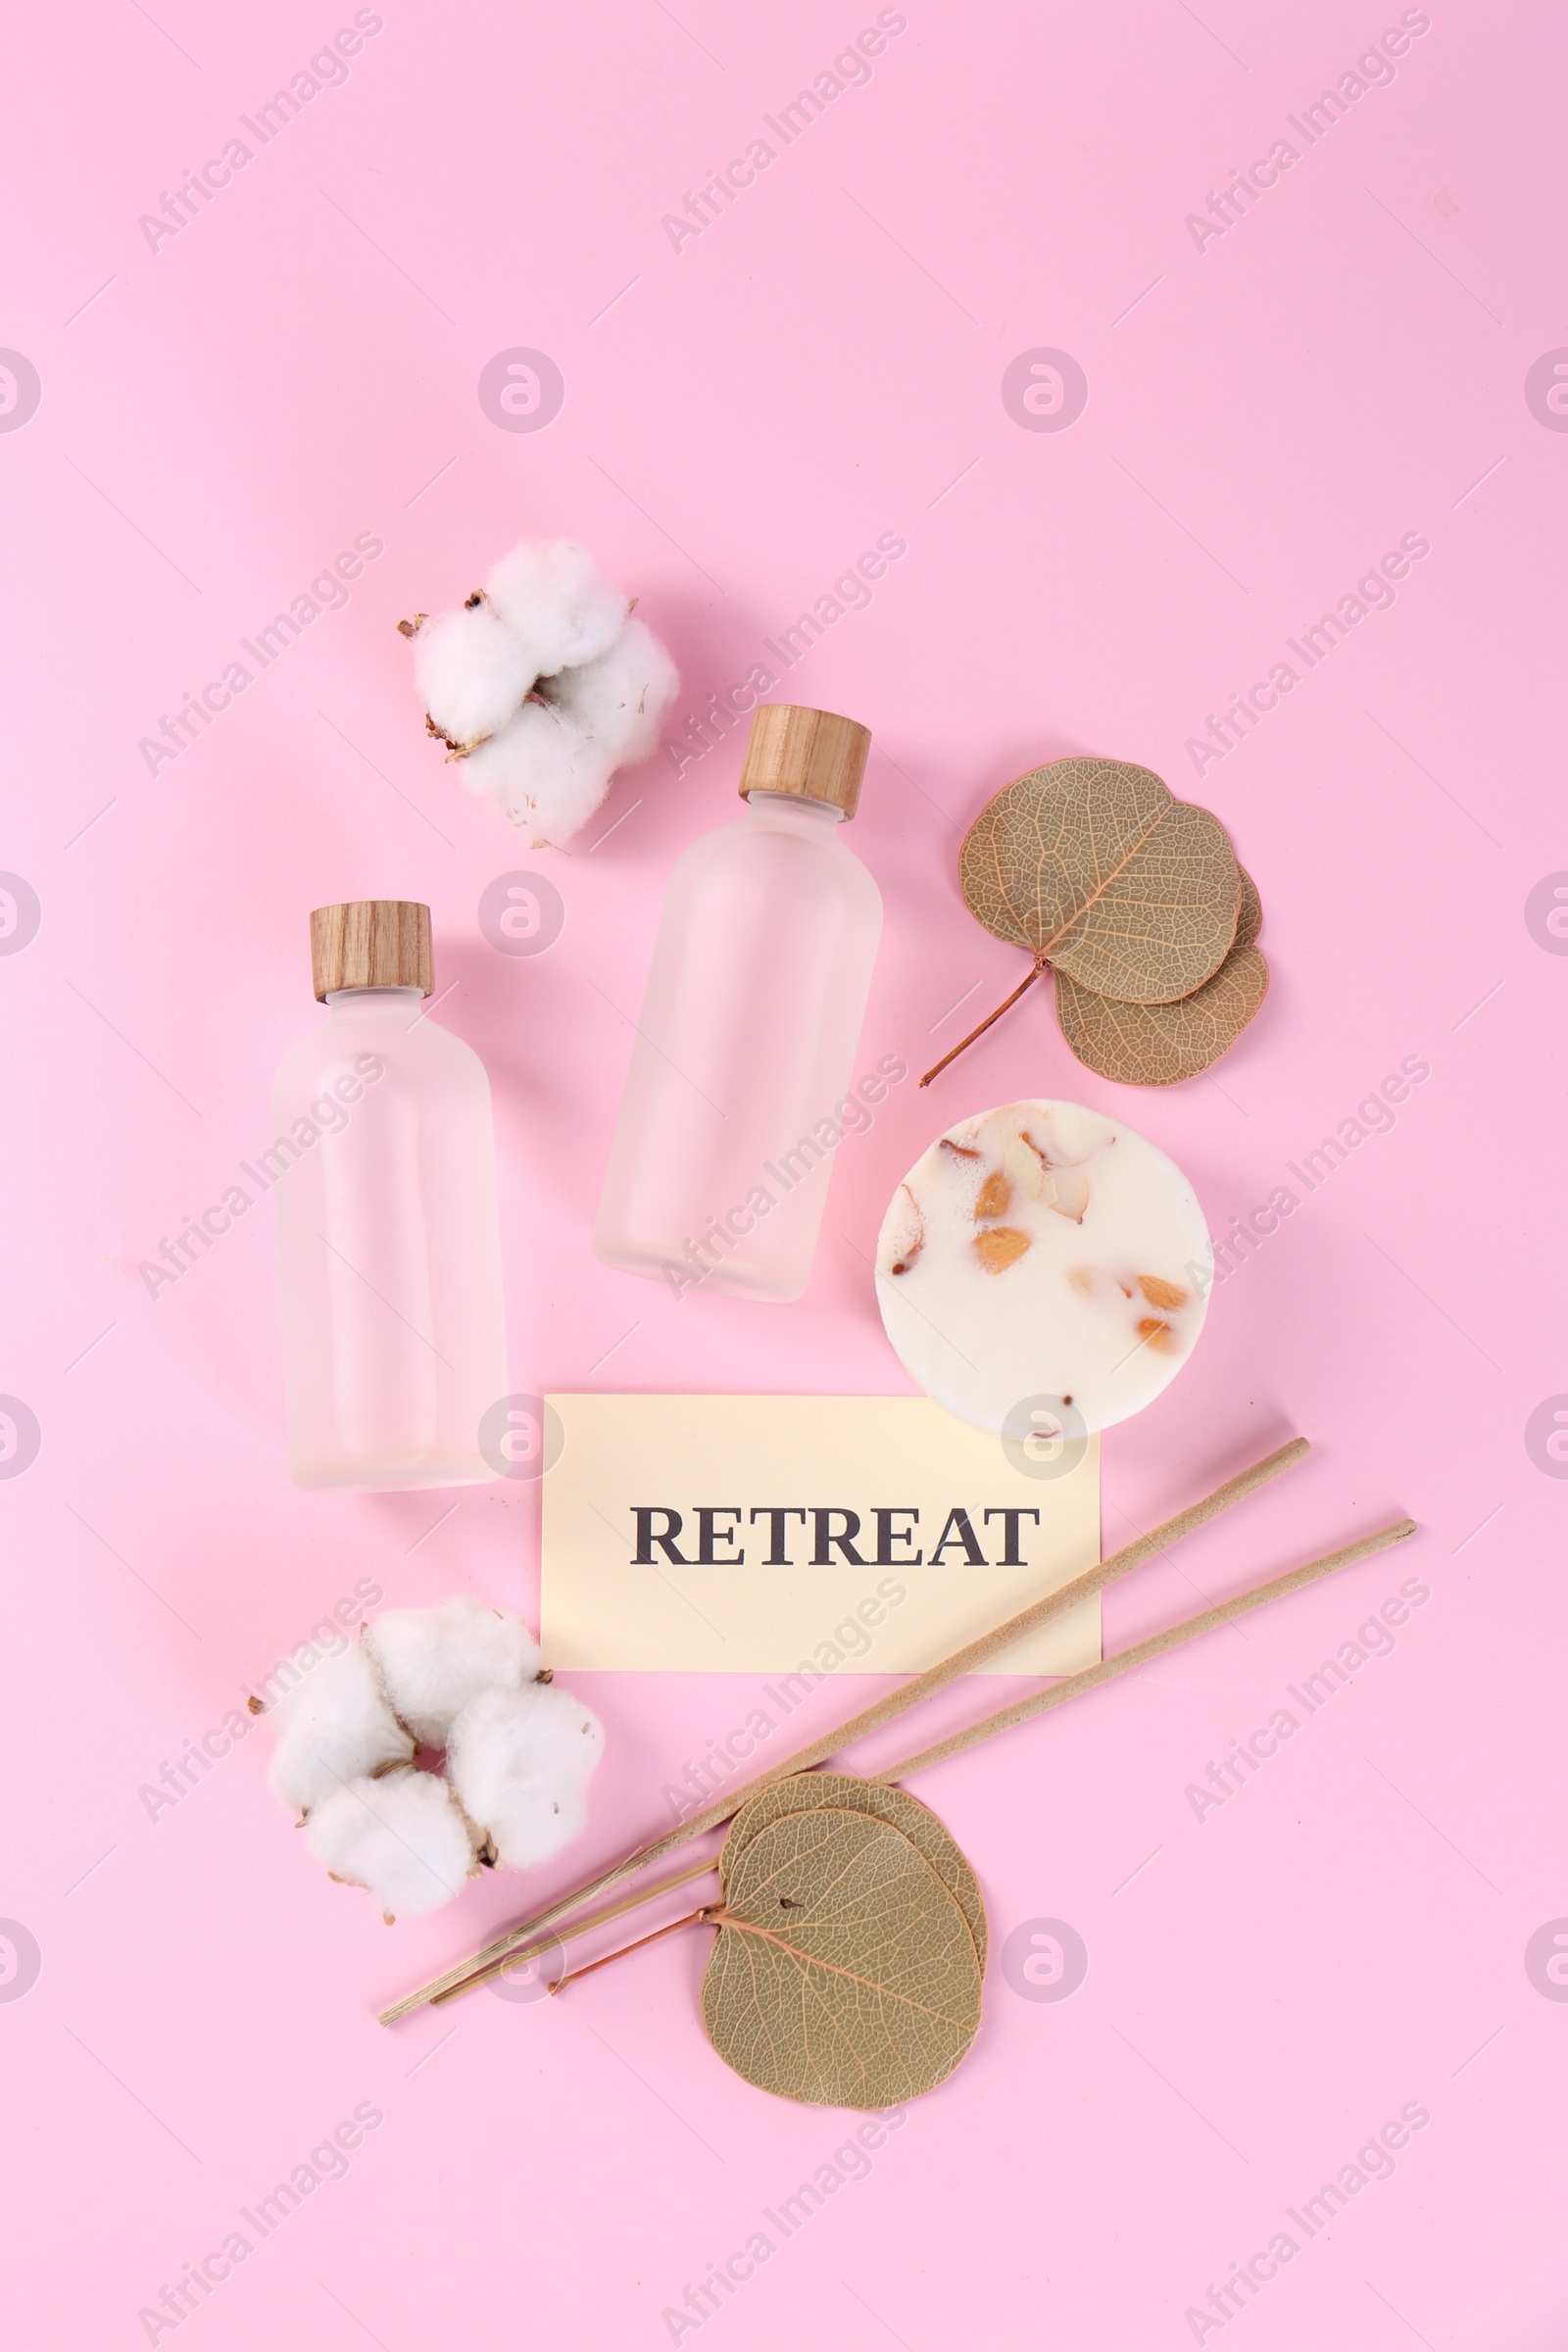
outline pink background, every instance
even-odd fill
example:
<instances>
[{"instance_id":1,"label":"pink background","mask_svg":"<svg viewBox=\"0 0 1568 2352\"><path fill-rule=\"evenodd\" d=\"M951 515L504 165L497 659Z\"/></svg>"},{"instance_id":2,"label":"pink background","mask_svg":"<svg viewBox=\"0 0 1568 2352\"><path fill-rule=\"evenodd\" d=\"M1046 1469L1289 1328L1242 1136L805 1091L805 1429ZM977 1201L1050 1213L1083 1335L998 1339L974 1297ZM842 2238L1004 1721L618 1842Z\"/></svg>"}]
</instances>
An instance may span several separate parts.
<instances>
[{"instance_id":1,"label":"pink background","mask_svg":"<svg viewBox=\"0 0 1568 2352\"><path fill-rule=\"evenodd\" d=\"M1525 1425L1568 1384L1561 1313L1562 949L1525 903L1568 858L1559 780L1565 438L1524 399L1526 370L1568 338L1562 304L1564 31L1555 11L1432 2L1430 27L1314 147L1286 128L1399 14L1368 3L928 7L724 215L675 252L661 220L876 17L872 7L405 8L184 229L150 248L139 221L353 15L157 0L13 25L3 342L38 369L42 405L0 448L9 693L1 861L38 894L38 936L0 964L8 1139L3 1388L38 1416L38 1459L0 1485L10 1796L0 1905L42 1951L36 1984L1 1949L7 2342L105 2347L148 2340L138 2314L365 2101L383 2123L177 2331L224 2348L667 2343L681 2297L847 2139L847 2118L770 2101L726 2072L700 2033L695 1933L538 2006L479 1996L387 2034L371 2013L521 1906L515 1881L391 1931L313 1866L266 1788L263 1729L151 1819L142 1790L364 1579L411 1604L463 1589L532 1610L538 1566L532 1492L325 1499L295 1493L283 1467L271 1210L249 1215L155 1303L136 1268L266 1141L270 1073L312 1019L306 910L346 896L428 900L443 1019L483 1054L495 1083L514 1385L901 1391L861 1260L892 1184L940 1125L1021 1093L1063 1093L1125 1114L1182 1163L1221 1232L1410 1055L1431 1074L1220 1290L1194 1368L1103 1447L1107 1544L1298 1429L1315 1460L1106 1603L1109 1647L1408 1508L1417 1543L923 1781L981 1874L997 1938L1058 1918L1088 1945L1088 1979L1061 2003L1021 1999L995 1962L974 2056L688 2343L849 2348L1019 2342L1543 2349L1561 2340L1565 2007L1524 1947L1565 1912L1560 1468ZM1124 1094L1072 1063L1042 989L924 1098L908 1082L840 1156L811 1293L786 1310L671 1298L597 1266L587 1239L665 873L683 843L731 815L739 742L628 774L569 854L529 855L423 742L398 615L455 601L522 534L581 536L677 654L683 722L884 531L908 550L780 691L865 719L876 741L855 837L889 913L862 1051L925 1064L1020 971L960 905L954 853L984 798L1038 760L1086 749L1146 762L1222 815L1261 887L1275 987L1213 1082ZM662 1820L658 1788L756 1703L742 1680L583 1678L611 1737L589 1837L540 1892ZM360 581L177 760L151 774L137 745L362 531L384 545ZM1242 744L1198 776L1186 742L1408 532L1432 552ZM1200 1821L1186 1791L1412 1574L1431 1597L1253 1781ZM484 885L517 867L557 880L567 927L537 959L498 955L476 924ZM555 359L566 401L538 434L499 430L475 396L485 363L518 345ZM1038 346L1070 352L1091 389L1070 430L1021 430L1000 396L1004 369ZM1408 2102L1431 2120L1316 2239L1286 2220ZM1202 251L1185 217L1282 135L1301 161ZM1301 2251L1220 2328L1184 2316L1282 2228ZM879 1686L816 1692L813 1727Z\"/></svg>"}]
</instances>

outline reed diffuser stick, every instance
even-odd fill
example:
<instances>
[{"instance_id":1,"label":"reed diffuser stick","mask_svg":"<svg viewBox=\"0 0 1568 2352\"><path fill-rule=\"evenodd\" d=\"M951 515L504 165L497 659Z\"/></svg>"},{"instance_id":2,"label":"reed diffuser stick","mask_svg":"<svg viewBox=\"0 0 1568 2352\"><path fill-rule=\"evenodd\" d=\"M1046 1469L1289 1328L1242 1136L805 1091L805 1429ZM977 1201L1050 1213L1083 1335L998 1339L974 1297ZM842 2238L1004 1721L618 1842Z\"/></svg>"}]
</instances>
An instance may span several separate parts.
<instances>
[{"instance_id":1,"label":"reed diffuser stick","mask_svg":"<svg viewBox=\"0 0 1568 2352\"><path fill-rule=\"evenodd\" d=\"M1416 1532L1415 1523L1407 1518L1243 1592L1049 1688L1023 1698L870 1778L892 1787L1113 1679L1180 1645L1326 1576L1381 1552ZM710 1908L704 1907L560 1979L553 1992L681 1926L709 1920ZM717 1856L614 1908L620 1911L716 1866ZM514 1963L509 1956L493 1963L466 1983L476 1983Z\"/></svg>"},{"instance_id":2,"label":"reed diffuser stick","mask_svg":"<svg viewBox=\"0 0 1568 2352\"><path fill-rule=\"evenodd\" d=\"M870 1778L895 1785L1105 1683L1180 1645L1345 1567L1353 1565L1405 1540L1416 1532L1416 1523L1406 1518L1237 1595L1037 1692L1028 1695Z\"/></svg>"},{"instance_id":3,"label":"reed diffuser stick","mask_svg":"<svg viewBox=\"0 0 1568 2352\"><path fill-rule=\"evenodd\" d=\"M631 1873L648 1866L728 1820L757 1788L813 1767L885 1725L961 1676L971 1672L1200 1528L1305 1457L1310 1449L1306 1439L1297 1438L1258 1460L1184 1510L848 1719L776 1767L732 1789L670 1832L637 1849L500 1936L475 1954L381 2012L379 2022L388 2027L417 2008L492 1972L485 1964L509 1954Z\"/></svg>"}]
</instances>

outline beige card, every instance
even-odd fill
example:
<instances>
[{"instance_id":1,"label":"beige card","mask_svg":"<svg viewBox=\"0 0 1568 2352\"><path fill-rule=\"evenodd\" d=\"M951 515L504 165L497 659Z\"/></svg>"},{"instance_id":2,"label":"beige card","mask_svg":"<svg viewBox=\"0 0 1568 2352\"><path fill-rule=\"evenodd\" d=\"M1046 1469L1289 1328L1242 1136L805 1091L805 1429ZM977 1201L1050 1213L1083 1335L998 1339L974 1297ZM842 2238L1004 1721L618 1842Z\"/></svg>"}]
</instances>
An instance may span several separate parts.
<instances>
[{"instance_id":1,"label":"beige card","mask_svg":"<svg viewBox=\"0 0 1568 2352\"><path fill-rule=\"evenodd\" d=\"M1000 1442L920 1397L558 1395L547 1399L561 1421L564 1446L543 1483L542 1636L546 1656L559 1668L778 1673L917 1672L1100 1559L1098 1440L1060 1476L1015 1465ZM1064 1674L1098 1661L1102 1649L1098 1596L993 1662L996 1673Z\"/></svg>"}]
</instances>

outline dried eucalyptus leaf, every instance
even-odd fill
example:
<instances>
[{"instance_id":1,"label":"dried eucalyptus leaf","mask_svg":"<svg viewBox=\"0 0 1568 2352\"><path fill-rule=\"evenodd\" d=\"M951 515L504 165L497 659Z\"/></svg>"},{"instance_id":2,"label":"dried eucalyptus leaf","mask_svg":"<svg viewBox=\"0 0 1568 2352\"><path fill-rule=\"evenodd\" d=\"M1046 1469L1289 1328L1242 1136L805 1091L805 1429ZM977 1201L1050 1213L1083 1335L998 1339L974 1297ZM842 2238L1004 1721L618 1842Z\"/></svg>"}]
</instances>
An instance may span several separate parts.
<instances>
[{"instance_id":1,"label":"dried eucalyptus leaf","mask_svg":"<svg viewBox=\"0 0 1568 2352\"><path fill-rule=\"evenodd\" d=\"M712 1915L718 1931L703 1982L703 2022L715 2050L736 2073L762 2089L805 2103L871 2108L897 2104L938 2085L965 2056L979 2026L982 1978L973 1936L957 1901L901 1830L864 1812L821 1806L786 1816L761 1829L735 1860L721 1904Z\"/></svg>"},{"instance_id":2,"label":"dried eucalyptus leaf","mask_svg":"<svg viewBox=\"0 0 1568 2352\"><path fill-rule=\"evenodd\" d=\"M1233 947L1240 948L1254 945L1260 935L1262 926L1262 909L1257 889L1247 869L1239 867L1242 889L1242 896Z\"/></svg>"},{"instance_id":3,"label":"dried eucalyptus leaf","mask_svg":"<svg viewBox=\"0 0 1568 2352\"><path fill-rule=\"evenodd\" d=\"M1041 767L1007 785L981 811L960 849L959 880L971 911L995 935L1029 949L1039 965L1048 962L1083 987L1135 1004L1165 1004L1189 995L1216 970L1235 940L1239 904L1239 872L1228 834L1213 814L1175 800L1162 780L1148 769L1120 761L1075 757Z\"/></svg>"},{"instance_id":4,"label":"dried eucalyptus leaf","mask_svg":"<svg viewBox=\"0 0 1568 2352\"><path fill-rule=\"evenodd\" d=\"M727 1894L731 1874L740 1856L763 1829L792 1814L824 1806L866 1812L889 1823L908 1838L956 1899L968 1924L983 1977L987 1956L988 1928L982 1895L973 1870L947 1829L925 1805L903 1789L854 1776L810 1771L765 1786L733 1817L719 1860L721 1885Z\"/></svg>"},{"instance_id":5,"label":"dried eucalyptus leaf","mask_svg":"<svg viewBox=\"0 0 1568 2352\"><path fill-rule=\"evenodd\" d=\"M1228 1051L1259 1008L1269 988L1269 967L1260 950L1250 942L1233 948L1216 973L1186 998L1166 1004L1139 1004L1119 1002L1080 987L1058 969L1055 979L1056 1011L1064 1038L1077 1058L1103 1077L1123 1084L1167 1085L1198 1075Z\"/></svg>"}]
</instances>

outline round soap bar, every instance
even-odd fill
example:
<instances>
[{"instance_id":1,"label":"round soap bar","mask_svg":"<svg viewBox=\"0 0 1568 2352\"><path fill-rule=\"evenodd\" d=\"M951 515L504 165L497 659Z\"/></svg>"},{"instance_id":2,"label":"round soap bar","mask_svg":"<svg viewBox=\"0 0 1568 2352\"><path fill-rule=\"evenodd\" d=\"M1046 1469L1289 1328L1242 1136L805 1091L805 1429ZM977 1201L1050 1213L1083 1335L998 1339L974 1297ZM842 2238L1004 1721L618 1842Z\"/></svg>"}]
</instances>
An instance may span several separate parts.
<instances>
[{"instance_id":1,"label":"round soap bar","mask_svg":"<svg viewBox=\"0 0 1568 2352\"><path fill-rule=\"evenodd\" d=\"M1072 1436L1111 1426L1138 1411L1165 1388L1188 1356L1202 1326L1212 1275L1212 1248L1195 1193L1174 1162L1132 1129L1086 1107L1062 1102L1022 1102L971 1118L936 1140L900 1185L884 1220L877 1250L877 1290L887 1336L909 1375L937 1401L970 1423L1020 1440L1054 1423Z\"/></svg>"}]
</instances>

